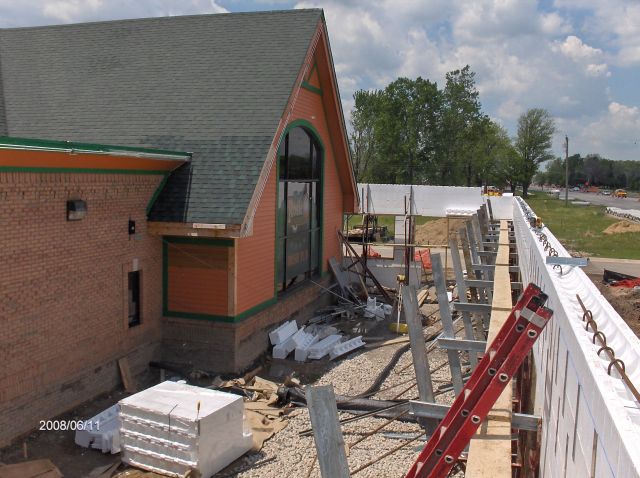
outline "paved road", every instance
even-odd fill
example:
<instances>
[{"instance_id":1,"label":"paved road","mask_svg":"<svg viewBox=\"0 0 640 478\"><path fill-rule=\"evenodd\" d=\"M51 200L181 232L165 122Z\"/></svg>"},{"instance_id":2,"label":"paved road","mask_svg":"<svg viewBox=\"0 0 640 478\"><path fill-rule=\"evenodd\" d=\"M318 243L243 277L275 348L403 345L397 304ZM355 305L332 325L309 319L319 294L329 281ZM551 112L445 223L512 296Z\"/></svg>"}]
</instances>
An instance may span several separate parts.
<instances>
[{"instance_id":1,"label":"paved road","mask_svg":"<svg viewBox=\"0 0 640 478\"><path fill-rule=\"evenodd\" d=\"M640 260L619 259L607 258L601 258L591 257L588 266L583 269L588 274L595 274L602 275L605 269L637 277L640 277Z\"/></svg>"},{"instance_id":2,"label":"paved road","mask_svg":"<svg viewBox=\"0 0 640 478\"><path fill-rule=\"evenodd\" d=\"M623 209L640 209L640 201L636 198L617 198L594 193L589 193L573 192L569 191L569 199L576 199L582 201L586 201L595 204L611 207L617 207ZM561 192L560 197L564 200L564 192Z\"/></svg>"},{"instance_id":3,"label":"paved road","mask_svg":"<svg viewBox=\"0 0 640 478\"><path fill-rule=\"evenodd\" d=\"M601 205L611 207L617 207L623 209L640 209L640 202L637 197L623 198L616 198L595 193L586 193L569 191L569 200L575 199L577 200L589 202L596 205ZM560 200L564 200L564 190L560 189ZM532 191L537 192L544 192L537 188L532 188ZM546 193L550 189L545 188L544 193Z\"/></svg>"}]
</instances>

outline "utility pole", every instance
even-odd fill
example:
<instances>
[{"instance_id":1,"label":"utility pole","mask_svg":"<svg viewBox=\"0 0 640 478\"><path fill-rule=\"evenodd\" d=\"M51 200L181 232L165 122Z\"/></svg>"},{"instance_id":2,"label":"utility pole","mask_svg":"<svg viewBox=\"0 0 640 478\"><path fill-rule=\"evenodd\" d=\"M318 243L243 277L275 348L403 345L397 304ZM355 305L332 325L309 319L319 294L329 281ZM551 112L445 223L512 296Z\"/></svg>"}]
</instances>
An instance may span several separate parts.
<instances>
[{"instance_id":1,"label":"utility pole","mask_svg":"<svg viewBox=\"0 0 640 478\"><path fill-rule=\"evenodd\" d=\"M569 142L568 137L569 136L565 135L565 206L568 207L568 197L569 177L568 146Z\"/></svg>"}]
</instances>

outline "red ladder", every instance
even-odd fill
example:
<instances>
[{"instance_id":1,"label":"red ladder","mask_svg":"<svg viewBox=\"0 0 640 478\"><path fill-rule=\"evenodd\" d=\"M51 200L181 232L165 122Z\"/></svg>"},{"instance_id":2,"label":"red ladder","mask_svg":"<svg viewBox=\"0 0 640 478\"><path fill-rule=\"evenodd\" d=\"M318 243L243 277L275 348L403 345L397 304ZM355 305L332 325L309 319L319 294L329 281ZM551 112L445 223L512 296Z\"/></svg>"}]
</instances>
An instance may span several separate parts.
<instances>
[{"instance_id":1,"label":"red ladder","mask_svg":"<svg viewBox=\"0 0 640 478\"><path fill-rule=\"evenodd\" d=\"M405 478L442 478L446 477L482 422L486 417L502 392L519 367L543 329L554 313L543 305L548 298L537 285L529 284L519 298L505 322L462 390L407 474Z\"/></svg>"}]
</instances>

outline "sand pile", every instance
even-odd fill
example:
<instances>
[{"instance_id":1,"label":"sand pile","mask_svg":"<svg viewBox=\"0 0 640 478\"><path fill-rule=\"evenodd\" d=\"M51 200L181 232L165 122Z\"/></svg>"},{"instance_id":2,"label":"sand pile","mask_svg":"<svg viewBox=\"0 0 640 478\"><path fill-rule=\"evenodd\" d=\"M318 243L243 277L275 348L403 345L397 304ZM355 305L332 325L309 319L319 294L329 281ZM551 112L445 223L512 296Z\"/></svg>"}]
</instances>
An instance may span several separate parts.
<instances>
[{"instance_id":1,"label":"sand pile","mask_svg":"<svg viewBox=\"0 0 640 478\"><path fill-rule=\"evenodd\" d=\"M611 225L604 230L604 234L617 234L635 232L640 232L640 224L627 221L620 221Z\"/></svg>"},{"instance_id":2,"label":"sand pile","mask_svg":"<svg viewBox=\"0 0 640 478\"><path fill-rule=\"evenodd\" d=\"M448 244L448 239L458 232L458 230L464 226L466 219L450 219L442 218L437 220L428 222L422 225L416 227L416 243L422 245L427 245L431 244L438 245L443 245ZM447 232L447 220L449 223L449 232Z\"/></svg>"}]
</instances>

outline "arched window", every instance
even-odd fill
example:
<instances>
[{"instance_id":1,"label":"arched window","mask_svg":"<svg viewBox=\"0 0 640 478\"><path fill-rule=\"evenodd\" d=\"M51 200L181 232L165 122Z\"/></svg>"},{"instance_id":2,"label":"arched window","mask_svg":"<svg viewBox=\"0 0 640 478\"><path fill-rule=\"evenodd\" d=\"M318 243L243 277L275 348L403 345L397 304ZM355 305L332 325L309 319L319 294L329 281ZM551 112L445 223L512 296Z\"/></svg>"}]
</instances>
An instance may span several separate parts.
<instances>
[{"instance_id":1,"label":"arched window","mask_svg":"<svg viewBox=\"0 0 640 478\"><path fill-rule=\"evenodd\" d=\"M294 127L283 138L278 150L279 172L277 222L276 268L278 291L282 291L319 272L322 203L321 198L321 173L322 151L318 143L308 130L302 127Z\"/></svg>"}]
</instances>

